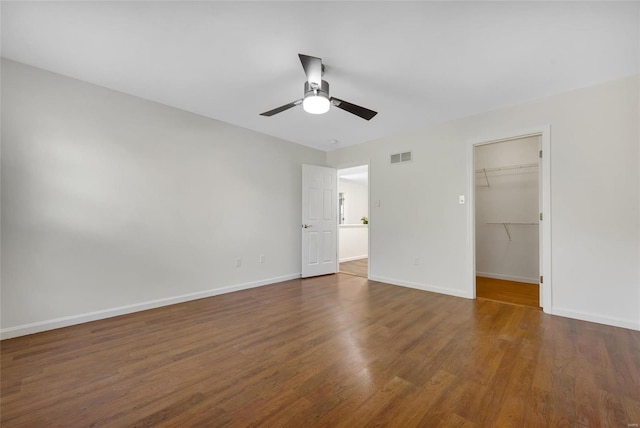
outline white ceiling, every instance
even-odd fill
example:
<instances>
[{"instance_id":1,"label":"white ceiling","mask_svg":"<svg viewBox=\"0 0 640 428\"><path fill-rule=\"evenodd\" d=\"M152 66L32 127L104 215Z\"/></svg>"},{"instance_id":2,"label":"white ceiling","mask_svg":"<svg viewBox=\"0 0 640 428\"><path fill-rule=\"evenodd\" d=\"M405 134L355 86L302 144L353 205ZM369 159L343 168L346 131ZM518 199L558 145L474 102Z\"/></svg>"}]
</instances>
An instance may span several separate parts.
<instances>
[{"instance_id":1,"label":"white ceiling","mask_svg":"<svg viewBox=\"0 0 640 428\"><path fill-rule=\"evenodd\" d=\"M337 171L338 177L340 181L348 181L363 185L368 185L368 165L363 165L349 168L341 169Z\"/></svg>"},{"instance_id":2,"label":"white ceiling","mask_svg":"<svg viewBox=\"0 0 640 428\"><path fill-rule=\"evenodd\" d=\"M640 69L640 2L266 2L29 2L2 1L2 53L4 57L322 150L332 150L408 130L638 73ZM258 114L302 97L304 76L297 53L321 57L326 67L325 79L331 84L331 95L380 112L370 123L337 108L322 116L306 114L300 106L269 118Z\"/></svg>"}]
</instances>

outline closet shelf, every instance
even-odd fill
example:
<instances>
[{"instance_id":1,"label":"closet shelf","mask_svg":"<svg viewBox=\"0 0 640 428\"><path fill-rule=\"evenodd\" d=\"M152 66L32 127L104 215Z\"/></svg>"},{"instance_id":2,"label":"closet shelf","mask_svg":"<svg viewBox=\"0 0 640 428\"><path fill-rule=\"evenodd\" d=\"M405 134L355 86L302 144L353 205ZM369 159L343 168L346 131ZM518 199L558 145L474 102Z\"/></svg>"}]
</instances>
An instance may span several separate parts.
<instances>
[{"instance_id":1,"label":"closet shelf","mask_svg":"<svg viewBox=\"0 0 640 428\"><path fill-rule=\"evenodd\" d=\"M538 226L540 222L486 222L486 224L503 225L505 231L507 235L509 241L513 241L512 240L510 232L510 226L514 225L523 226Z\"/></svg>"},{"instance_id":2,"label":"closet shelf","mask_svg":"<svg viewBox=\"0 0 640 428\"><path fill-rule=\"evenodd\" d=\"M482 185L478 187L490 187L489 179L487 173L502 171L523 169L532 168L536 168L540 165L537 163L532 163L528 164L522 164L505 166L501 167L487 168L480 168L475 170L475 174L483 174L486 181L486 185Z\"/></svg>"}]
</instances>

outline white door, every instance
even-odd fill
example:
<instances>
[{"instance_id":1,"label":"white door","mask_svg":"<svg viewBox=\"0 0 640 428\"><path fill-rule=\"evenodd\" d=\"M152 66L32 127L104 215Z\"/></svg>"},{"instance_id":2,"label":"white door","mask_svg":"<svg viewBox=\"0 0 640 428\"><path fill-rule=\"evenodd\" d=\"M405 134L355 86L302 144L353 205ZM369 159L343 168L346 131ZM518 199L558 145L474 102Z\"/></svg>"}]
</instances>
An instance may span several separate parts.
<instances>
[{"instance_id":1,"label":"white door","mask_svg":"<svg viewBox=\"0 0 640 428\"><path fill-rule=\"evenodd\" d=\"M337 169L310 165L302 165L302 265L301 269L302 277L308 277L336 273L337 269Z\"/></svg>"}]
</instances>

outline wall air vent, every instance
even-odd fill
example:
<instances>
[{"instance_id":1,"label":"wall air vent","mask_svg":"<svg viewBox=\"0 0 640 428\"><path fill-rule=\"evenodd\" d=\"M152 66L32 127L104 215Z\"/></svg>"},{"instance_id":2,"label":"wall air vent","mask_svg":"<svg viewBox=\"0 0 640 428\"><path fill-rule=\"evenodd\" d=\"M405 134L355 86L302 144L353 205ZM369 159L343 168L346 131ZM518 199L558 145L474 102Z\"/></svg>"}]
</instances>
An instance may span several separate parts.
<instances>
[{"instance_id":1,"label":"wall air vent","mask_svg":"<svg viewBox=\"0 0 640 428\"><path fill-rule=\"evenodd\" d=\"M393 154L390 156L390 160L391 164L395 164L400 163L411 161L412 157L412 153L410 152L402 152L404 153Z\"/></svg>"}]
</instances>

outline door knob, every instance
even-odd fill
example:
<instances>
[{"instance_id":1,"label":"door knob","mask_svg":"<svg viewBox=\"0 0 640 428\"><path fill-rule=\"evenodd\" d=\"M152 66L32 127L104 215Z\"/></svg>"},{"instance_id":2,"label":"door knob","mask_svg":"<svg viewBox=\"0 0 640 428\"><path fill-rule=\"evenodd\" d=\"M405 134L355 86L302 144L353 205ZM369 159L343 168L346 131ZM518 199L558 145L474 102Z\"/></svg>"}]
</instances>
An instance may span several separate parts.
<instances>
[{"instance_id":1,"label":"door knob","mask_svg":"<svg viewBox=\"0 0 640 428\"><path fill-rule=\"evenodd\" d=\"M312 227L312 225L309 225L305 224L301 226L306 229Z\"/></svg>"}]
</instances>

